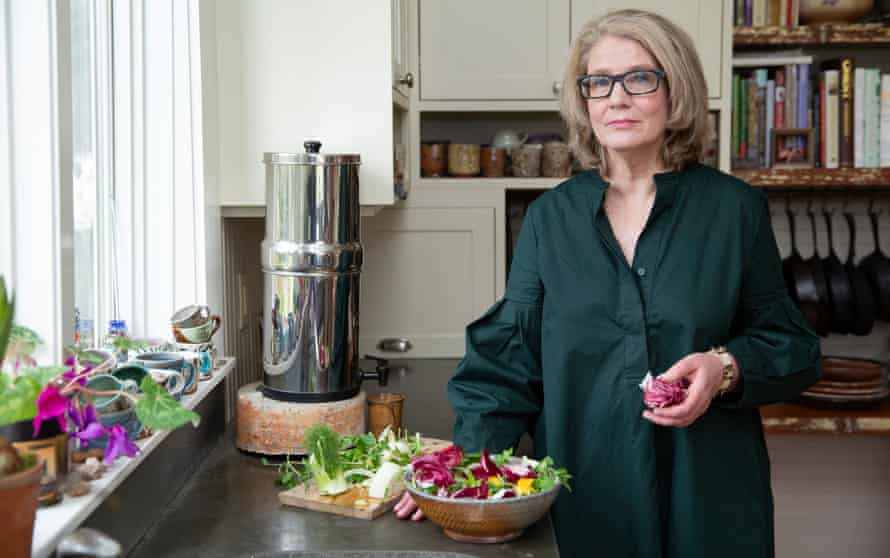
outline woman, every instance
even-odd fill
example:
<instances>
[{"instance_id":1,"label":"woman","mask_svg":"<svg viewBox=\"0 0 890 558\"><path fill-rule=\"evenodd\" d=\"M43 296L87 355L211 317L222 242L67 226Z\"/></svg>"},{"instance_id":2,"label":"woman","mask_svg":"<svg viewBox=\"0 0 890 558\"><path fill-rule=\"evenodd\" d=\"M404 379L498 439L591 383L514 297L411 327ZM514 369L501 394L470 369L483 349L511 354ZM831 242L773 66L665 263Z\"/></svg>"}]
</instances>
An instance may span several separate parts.
<instances>
[{"instance_id":1,"label":"woman","mask_svg":"<svg viewBox=\"0 0 890 558\"><path fill-rule=\"evenodd\" d=\"M793 398L819 378L819 343L786 292L765 196L737 179L697 163L706 134L707 94L701 65L689 36L666 19L644 11L622 10L586 24L574 43L563 88L562 109L576 157L590 169L542 195L530 206L520 234L504 298L468 327L466 355L448 385L448 396L456 412L455 441L468 450L498 450L515 445L524 431L533 434L536 454L548 454L574 476L573 492L563 492L552 511L562 556L597 556L699 558L773 557L773 510L768 457L757 406ZM687 400L666 409L645 410L639 384L649 370L668 381L689 380ZM414 512L414 503L405 497L395 512L404 517Z\"/></svg>"}]
</instances>

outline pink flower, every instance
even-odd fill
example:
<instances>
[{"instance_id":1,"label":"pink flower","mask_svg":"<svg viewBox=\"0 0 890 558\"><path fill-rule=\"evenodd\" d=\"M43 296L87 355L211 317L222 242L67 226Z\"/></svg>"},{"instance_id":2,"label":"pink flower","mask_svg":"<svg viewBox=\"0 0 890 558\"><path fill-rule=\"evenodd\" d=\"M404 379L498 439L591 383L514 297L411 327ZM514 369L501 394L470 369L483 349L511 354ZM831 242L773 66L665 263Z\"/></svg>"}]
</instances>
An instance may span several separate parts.
<instances>
[{"instance_id":1,"label":"pink flower","mask_svg":"<svg viewBox=\"0 0 890 558\"><path fill-rule=\"evenodd\" d=\"M32 422L33 430L33 437L37 439L43 421L55 418L58 422L59 426L62 431L67 431L66 419L65 415L67 409L68 401L54 385L47 385L40 393L36 403L37 409L37 413Z\"/></svg>"},{"instance_id":2,"label":"pink flower","mask_svg":"<svg viewBox=\"0 0 890 558\"><path fill-rule=\"evenodd\" d=\"M141 449L130 440L125 429L119 425L113 425L110 429L108 435L108 443L106 447L103 462L107 465L111 465L120 454L129 457L135 456Z\"/></svg>"},{"instance_id":3,"label":"pink flower","mask_svg":"<svg viewBox=\"0 0 890 558\"><path fill-rule=\"evenodd\" d=\"M686 398L688 385L689 385L685 377L678 382L669 383L651 375L651 371L647 373L640 385L644 393L643 398L644 404L650 408L661 408L680 403Z\"/></svg>"},{"instance_id":4,"label":"pink flower","mask_svg":"<svg viewBox=\"0 0 890 558\"><path fill-rule=\"evenodd\" d=\"M91 441L102 437L108 434L109 430L97 420L95 410L92 405L87 405L82 409L72 401L69 401L68 414L71 418L75 426L76 431L73 435L80 443L81 448L85 446Z\"/></svg>"},{"instance_id":5,"label":"pink flower","mask_svg":"<svg viewBox=\"0 0 890 558\"><path fill-rule=\"evenodd\" d=\"M73 357L69 357L65 362L66 365L72 367L61 375L65 380L70 381L76 377L80 376L77 380L80 385L85 385L86 381L86 377L84 375L92 369L92 365L87 365L82 368L78 374L75 364L77 360Z\"/></svg>"}]
</instances>

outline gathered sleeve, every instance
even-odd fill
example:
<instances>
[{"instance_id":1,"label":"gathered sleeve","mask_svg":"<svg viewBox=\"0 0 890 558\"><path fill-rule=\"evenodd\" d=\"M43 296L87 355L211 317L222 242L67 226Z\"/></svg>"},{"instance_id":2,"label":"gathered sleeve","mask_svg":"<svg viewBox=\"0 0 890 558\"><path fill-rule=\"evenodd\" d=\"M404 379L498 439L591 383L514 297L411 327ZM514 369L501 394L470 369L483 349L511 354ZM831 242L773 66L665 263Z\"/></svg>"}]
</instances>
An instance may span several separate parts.
<instances>
[{"instance_id":1,"label":"gathered sleeve","mask_svg":"<svg viewBox=\"0 0 890 558\"><path fill-rule=\"evenodd\" d=\"M766 197L762 195L760 206L754 218L755 233L744 275L737 312L733 322L734 337L727 343L727 349L735 358L742 374L739 393L722 403L727 406L750 407L793 399L819 379L821 372L820 346L818 337L813 333L802 314L790 298L783 279L780 257L769 218L769 209Z\"/></svg>"},{"instance_id":2,"label":"gathered sleeve","mask_svg":"<svg viewBox=\"0 0 890 558\"><path fill-rule=\"evenodd\" d=\"M516 445L524 432L533 432L541 408L543 395L541 365L541 331L543 288L538 271L537 235L532 206L524 219L515 251L505 296L466 328L466 353L447 385L448 399L456 414L454 441L468 451L490 450L497 451Z\"/></svg>"}]
</instances>

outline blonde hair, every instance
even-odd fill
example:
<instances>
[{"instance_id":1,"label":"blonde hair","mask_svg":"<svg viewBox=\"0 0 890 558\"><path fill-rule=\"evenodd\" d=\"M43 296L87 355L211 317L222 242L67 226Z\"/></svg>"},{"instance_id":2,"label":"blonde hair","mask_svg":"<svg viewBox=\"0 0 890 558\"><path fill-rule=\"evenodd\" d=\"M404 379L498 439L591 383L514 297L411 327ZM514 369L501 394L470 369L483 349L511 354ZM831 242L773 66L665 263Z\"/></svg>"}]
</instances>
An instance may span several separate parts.
<instances>
[{"instance_id":1,"label":"blonde hair","mask_svg":"<svg viewBox=\"0 0 890 558\"><path fill-rule=\"evenodd\" d=\"M681 170L687 165L700 159L704 143L708 135L708 103L707 86L701 64L692 40L686 32L664 17L650 12L628 9L612 12L587 22L573 41L560 96L560 112L567 125L570 147L584 168L596 168L604 176L608 176L607 162L605 149L595 136L590 122L586 100L580 94L576 79L587 72L589 53L602 37L611 36L634 40L649 52L666 76L668 107L665 139L661 149L661 161L673 170Z\"/></svg>"}]
</instances>

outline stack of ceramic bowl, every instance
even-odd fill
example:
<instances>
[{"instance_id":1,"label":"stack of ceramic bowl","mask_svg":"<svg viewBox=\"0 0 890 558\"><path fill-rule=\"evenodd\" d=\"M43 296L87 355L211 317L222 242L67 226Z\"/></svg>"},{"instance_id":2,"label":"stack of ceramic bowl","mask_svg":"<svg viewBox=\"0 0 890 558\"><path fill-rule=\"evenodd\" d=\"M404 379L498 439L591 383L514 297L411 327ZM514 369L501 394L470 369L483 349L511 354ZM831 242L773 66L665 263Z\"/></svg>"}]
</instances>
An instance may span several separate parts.
<instances>
[{"instance_id":1,"label":"stack of ceramic bowl","mask_svg":"<svg viewBox=\"0 0 890 558\"><path fill-rule=\"evenodd\" d=\"M217 362L217 352L212 341L212 337L221 326L221 317L212 313L208 306L200 305L190 305L178 310L171 318L171 324L176 350L185 354L184 358L193 360L200 371L201 380L209 378Z\"/></svg>"},{"instance_id":2,"label":"stack of ceramic bowl","mask_svg":"<svg viewBox=\"0 0 890 558\"><path fill-rule=\"evenodd\" d=\"M802 394L802 399L832 404L875 404L887 398L890 393L886 369L883 362L869 359L825 356L822 360L822 378Z\"/></svg>"}]
</instances>

